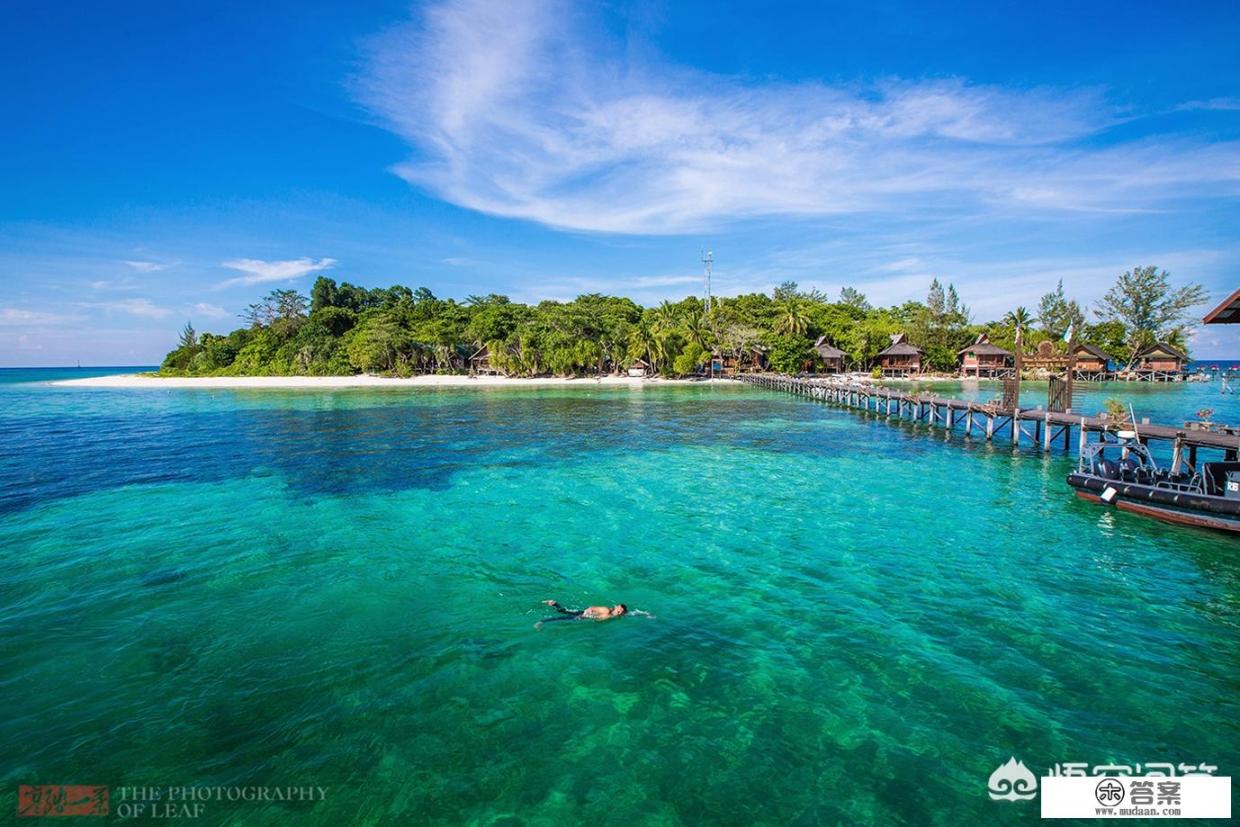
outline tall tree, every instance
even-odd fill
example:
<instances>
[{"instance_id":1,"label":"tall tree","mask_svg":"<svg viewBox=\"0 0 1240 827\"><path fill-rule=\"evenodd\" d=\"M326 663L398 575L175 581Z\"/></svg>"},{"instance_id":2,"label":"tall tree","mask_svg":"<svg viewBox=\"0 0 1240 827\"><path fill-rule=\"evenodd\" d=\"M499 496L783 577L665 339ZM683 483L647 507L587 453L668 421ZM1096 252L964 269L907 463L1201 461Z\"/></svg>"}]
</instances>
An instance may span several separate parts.
<instances>
[{"instance_id":1,"label":"tall tree","mask_svg":"<svg viewBox=\"0 0 1240 827\"><path fill-rule=\"evenodd\" d=\"M334 279L323 276L319 276L313 284L311 291L311 299L310 312L314 313L323 308L337 306L339 289Z\"/></svg>"},{"instance_id":2,"label":"tall tree","mask_svg":"<svg viewBox=\"0 0 1240 827\"><path fill-rule=\"evenodd\" d=\"M926 305L930 312L932 322L939 322L946 312L946 297L942 286L938 279L934 277L929 289Z\"/></svg>"},{"instance_id":3,"label":"tall tree","mask_svg":"<svg viewBox=\"0 0 1240 827\"><path fill-rule=\"evenodd\" d=\"M274 307L276 318L284 320L300 320L306 317L309 304L307 298L294 289L280 289L270 292L267 301Z\"/></svg>"},{"instance_id":4,"label":"tall tree","mask_svg":"<svg viewBox=\"0 0 1240 827\"><path fill-rule=\"evenodd\" d=\"M846 286L840 289L839 303L856 309L864 312L869 311L871 307L865 295L851 286Z\"/></svg>"},{"instance_id":5,"label":"tall tree","mask_svg":"<svg viewBox=\"0 0 1240 827\"><path fill-rule=\"evenodd\" d=\"M188 320L180 335L178 347L186 349L195 349L198 345L198 336L191 323Z\"/></svg>"},{"instance_id":6,"label":"tall tree","mask_svg":"<svg viewBox=\"0 0 1240 827\"><path fill-rule=\"evenodd\" d=\"M1183 335L1190 324L1190 308L1203 303L1207 297L1206 291L1198 284L1192 283L1176 288L1171 287L1170 274L1154 266L1143 266L1123 273L1095 307L1095 314L1104 321L1114 321L1124 324L1128 332L1127 364L1130 369L1140 350L1158 341Z\"/></svg>"},{"instance_id":7,"label":"tall tree","mask_svg":"<svg viewBox=\"0 0 1240 827\"><path fill-rule=\"evenodd\" d=\"M1055 290L1043 295L1039 303L1037 321L1046 333L1056 340L1062 339L1070 329L1080 333L1084 322L1084 314L1079 305L1074 299L1068 299L1065 294L1062 279L1059 279Z\"/></svg>"}]
</instances>

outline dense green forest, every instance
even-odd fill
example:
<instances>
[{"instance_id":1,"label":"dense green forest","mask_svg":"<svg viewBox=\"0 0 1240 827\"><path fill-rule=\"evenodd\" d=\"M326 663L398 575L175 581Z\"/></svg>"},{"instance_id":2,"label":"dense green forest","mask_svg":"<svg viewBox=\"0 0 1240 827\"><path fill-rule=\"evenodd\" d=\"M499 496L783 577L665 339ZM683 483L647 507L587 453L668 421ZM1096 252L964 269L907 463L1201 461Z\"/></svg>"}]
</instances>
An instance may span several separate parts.
<instances>
[{"instance_id":1,"label":"dense green forest","mask_svg":"<svg viewBox=\"0 0 1240 827\"><path fill-rule=\"evenodd\" d=\"M1018 327L1026 350L1047 339L1061 349L1070 328L1078 341L1094 344L1121 360L1130 359L1139 349L1160 339L1184 349L1188 309L1204 300L1204 291L1196 284L1173 289L1167 272L1144 266L1123 274L1087 319L1085 309L1064 294L1062 282L1044 296L1035 311L1016 306L1001 319L977 324L951 284L930 283L926 299L883 308L874 307L855 289L844 287L836 299L787 281L770 295L759 293L716 299L709 311L697 296L645 308L626 298L587 293L569 302L514 303L502 295L471 296L463 302L438 298L425 288L365 288L319 276L308 298L294 290L276 290L243 312L244 326L228 334L196 333L188 323L178 345L165 358L160 373L176 375L336 375L371 372L403 376L429 372L465 372L472 354L487 346L492 366L511 376L569 376L623 371L633 360L643 359L661 376L683 376L698 373L713 351L736 356L743 365L758 348L775 371L794 372L812 368L815 361L814 342L821 336L847 353L849 369L868 369L894 333L902 332L924 351L928 368L954 372L957 351L985 332L995 344L1014 350Z\"/></svg>"}]
</instances>

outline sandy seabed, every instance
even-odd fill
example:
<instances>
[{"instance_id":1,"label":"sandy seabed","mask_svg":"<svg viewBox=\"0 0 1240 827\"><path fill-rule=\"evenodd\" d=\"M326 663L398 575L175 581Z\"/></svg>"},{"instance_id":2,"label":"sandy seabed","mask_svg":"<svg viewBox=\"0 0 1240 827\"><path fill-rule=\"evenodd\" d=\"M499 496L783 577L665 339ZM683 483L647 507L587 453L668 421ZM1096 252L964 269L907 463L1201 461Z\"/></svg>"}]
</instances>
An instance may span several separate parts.
<instances>
[{"instance_id":1,"label":"sandy seabed","mask_svg":"<svg viewBox=\"0 0 1240 827\"><path fill-rule=\"evenodd\" d=\"M723 380L686 379L682 380L620 376L581 378L515 378L499 376L425 375L407 378L380 377L366 374L350 376L271 376L203 377L161 377L142 374L120 374L58 381L52 384L63 386L106 388L127 388L278 389L411 388L470 387L495 387L512 388L562 386L586 387L597 386L622 386L633 387L696 384L727 381Z\"/></svg>"}]
</instances>

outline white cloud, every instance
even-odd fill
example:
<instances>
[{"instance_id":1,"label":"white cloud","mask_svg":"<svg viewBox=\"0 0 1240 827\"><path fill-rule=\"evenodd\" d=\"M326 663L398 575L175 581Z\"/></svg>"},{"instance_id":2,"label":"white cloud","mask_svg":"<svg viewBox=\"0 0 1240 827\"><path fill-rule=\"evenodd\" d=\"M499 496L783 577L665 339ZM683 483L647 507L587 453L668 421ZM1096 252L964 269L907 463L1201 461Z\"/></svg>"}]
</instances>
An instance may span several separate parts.
<instances>
[{"instance_id":1,"label":"white cloud","mask_svg":"<svg viewBox=\"0 0 1240 827\"><path fill-rule=\"evenodd\" d=\"M43 325L57 324L73 320L77 317L69 315L39 311L35 311L18 308L0 308L0 326L11 327L31 327Z\"/></svg>"},{"instance_id":2,"label":"white cloud","mask_svg":"<svg viewBox=\"0 0 1240 827\"><path fill-rule=\"evenodd\" d=\"M159 319L167 317L173 312L169 309L155 305L149 298L135 298L115 301L91 303L87 306L97 307L109 312L117 312L145 318Z\"/></svg>"},{"instance_id":3,"label":"white cloud","mask_svg":"<svg viewBox=\"0 0 1240 827\"><path fill-rule=\"evenodd\" d=\"M125 260L123 263L140 272L148 273L160 271L166 269L169 265L162 263L150 261L136 260Z\"/></svg>"},{"instance_id":4,"label":"white cloud","mask_svg":"<svg viewBox=\"0 0 1240 827\"><path fill-rule=\"evenodd\" d=\"M1219 97L1206 100L1189 101L1174 107L1178 110L1191 111L1195 110L1216 111L1240 111L1240 98L1230 97Z\"/></svg>"},{"instance_id":5,"label":"white cloud","mask_svg":"<svg viewBox=\"0 0 1240 827\"><path fill-rule=\"evenodd\" d=\"M303 257L292 260L267 261L255 259L233 259L222 262L220 266L247 274L222 282L219 286L224 287L272 282L286 281L301 277L315 271L330 269L336 264L336 260L331 258L313 259Z\"/></svg>"},{"instance_id":6,"label":"white cloud","mask_svg":"<svg viewBox=\"0 0 1240 827\"><path fill-rule=\"evenodd\" d=\"M224 318L230 315L228 311L218 306L207 303L198 303L193 307L197 313L210 318Z\"/></svg>"},{"instance_id":7,"label":"white cloud","mask_svg":"<svg viewBox=\"0 0 1240 827\"><path fill-rule=\"evenodd\" d=\"M1081 144L1125 119L1092 90L1008 89L953 80L893 81L853 85L756 83L615 57L623 52L581 35L576 10L553 0L458 0L431 7L421 21L399 27L375 41L368 74L359 87L362 99L417 150L419 158L395 168L399 175L449 201L482 212L577 230L629 233L685 233L744 218L918 211L1126 211L1158 208L1174 197L1231 194L1240 190L1240 146L1148 138L1101 148Z\"/></svg>"}]
</instances>

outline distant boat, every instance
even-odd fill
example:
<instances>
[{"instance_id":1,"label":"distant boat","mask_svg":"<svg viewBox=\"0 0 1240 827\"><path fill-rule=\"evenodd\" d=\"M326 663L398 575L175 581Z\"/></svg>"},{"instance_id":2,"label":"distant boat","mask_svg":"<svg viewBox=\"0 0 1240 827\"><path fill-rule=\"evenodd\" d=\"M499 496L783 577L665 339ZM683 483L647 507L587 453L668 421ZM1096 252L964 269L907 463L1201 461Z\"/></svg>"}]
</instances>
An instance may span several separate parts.
<instances>
[{"instance_id":1,"label":"distant boat","mask_svg":"<svg viewBox=\"0 0 1240 827\"><path fill-rule=\"evenodd\" d=\"M1190 473L1158 468L1148 449L1138 439L1135 431L1118 431L1116 441L1108 441L1104 433L1102 441L1087 445L1080 457L1077 471L1067 475L1067 482L1079 497L1088 501L1172 523L1240 533L1240 462L1232 461L1202 463L1199 469Z\"/></svg>"}]
</instances>

